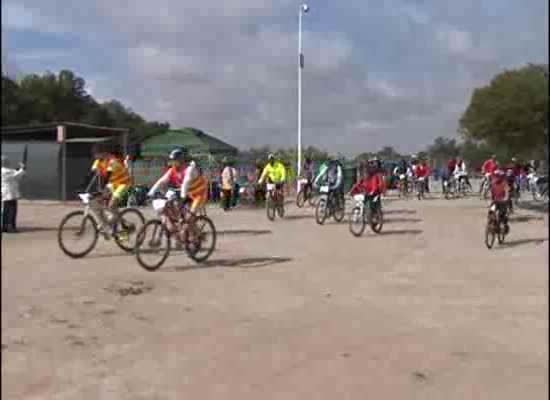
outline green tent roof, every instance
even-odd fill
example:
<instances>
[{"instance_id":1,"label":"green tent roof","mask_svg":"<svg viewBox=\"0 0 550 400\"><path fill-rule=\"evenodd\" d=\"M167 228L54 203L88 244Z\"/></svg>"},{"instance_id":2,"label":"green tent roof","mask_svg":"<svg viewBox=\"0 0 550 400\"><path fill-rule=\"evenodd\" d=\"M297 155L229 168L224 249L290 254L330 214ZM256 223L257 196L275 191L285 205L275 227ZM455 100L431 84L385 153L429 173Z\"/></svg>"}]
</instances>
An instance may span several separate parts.
<instances>
[{"instance_id":1,"label":"green tent roof","mask_svg":"<svg viewBox=\"0 0 550 400\"><path fill-rule=\"evenodd\" d=\"M191 128L183 128L168 131L162 134L154 136L145 140L141 146L141 152L143 156L150 157L166 156L173 148L180 146L187 148L191 153L196 154L229 155L237 155L238 149L197 129Z\"/></svg>"}]
</instances>

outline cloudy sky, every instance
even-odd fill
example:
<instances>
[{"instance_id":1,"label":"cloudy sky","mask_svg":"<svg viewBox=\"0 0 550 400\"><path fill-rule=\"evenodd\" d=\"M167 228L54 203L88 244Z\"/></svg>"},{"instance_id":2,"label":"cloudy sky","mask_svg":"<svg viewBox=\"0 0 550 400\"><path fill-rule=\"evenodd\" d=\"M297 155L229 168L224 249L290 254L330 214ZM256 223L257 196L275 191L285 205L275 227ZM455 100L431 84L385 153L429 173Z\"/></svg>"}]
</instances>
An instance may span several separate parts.
<instances>
[{"instance_id":1,"label":"cloudy sky","mask_svg":"<svg viewBox=\"0 0 550 400\"><path fill-rule=\"evenodd\" d=\"M67 67L86 79L89 91L99 100L116 98L150 120L168 121L175 127L195 126L243 148L267 144L281 146L295 146L297 125L297 33L299 0L2 0L2 65L10 71L31 72L56 71ZM303 145L313 145L350 155L391 145L404 152L418 151L438 136L455 136L458 118L468 103L472 88L484 84L498 71L530 62L548 62L548 0L310 0L310 12L304 17L303 124Z\"/></svg>"}]
</instances>

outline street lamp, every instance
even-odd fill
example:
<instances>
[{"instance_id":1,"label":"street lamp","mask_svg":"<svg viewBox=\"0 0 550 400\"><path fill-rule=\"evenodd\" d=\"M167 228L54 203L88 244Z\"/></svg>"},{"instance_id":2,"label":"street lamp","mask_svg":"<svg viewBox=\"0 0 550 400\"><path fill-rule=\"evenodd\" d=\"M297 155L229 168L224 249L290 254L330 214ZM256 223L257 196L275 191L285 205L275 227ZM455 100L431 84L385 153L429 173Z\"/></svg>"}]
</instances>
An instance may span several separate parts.
<instances>
[{"instance_id":1,"label":"street lamp","mask_svg":"<svg viewBox=\"0 0 550 400\"><path fill-rule=\"evenodd\" d=\"M306 4L302 4L299 9L299 21L298 44L298 53L299 57L298 70L298 130L297 134L298 138L297 159L298 166L297 167L297 174L298 178L301 174L302 162L302 140L301 136L302 114L302 70L304 66L304 58L302 52L302 16L309 11L309 6Z\"/></svg>"}]
</instances>

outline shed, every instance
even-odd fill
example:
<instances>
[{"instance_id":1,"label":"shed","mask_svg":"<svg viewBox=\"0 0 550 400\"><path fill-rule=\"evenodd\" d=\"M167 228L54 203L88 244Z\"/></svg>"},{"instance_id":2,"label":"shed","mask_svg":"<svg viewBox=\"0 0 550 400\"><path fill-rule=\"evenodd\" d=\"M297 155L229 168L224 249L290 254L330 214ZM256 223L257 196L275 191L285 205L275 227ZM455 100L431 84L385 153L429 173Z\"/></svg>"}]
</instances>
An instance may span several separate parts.
<instances>
[{"instance_id":1,"label":"shed","mask_svg":"<svg viewBox=\"0 0 550 400\"><path fill-rule=\"evenodd\" d=\"M21 188L24 197L30 199L53 200L60 200L64 201L76 198L76 191L83 189L89 174L92 158L92 146L97 143L110 143L120 148L123 153L127 154L128 134L128 129L103 127L71 122L57 122L53 123L19 126L12 126L2 127L2 153L8 156L13 163L17 164L21 159L25 148L27 148L27 173Z\"/></svg>"}]
</instances>

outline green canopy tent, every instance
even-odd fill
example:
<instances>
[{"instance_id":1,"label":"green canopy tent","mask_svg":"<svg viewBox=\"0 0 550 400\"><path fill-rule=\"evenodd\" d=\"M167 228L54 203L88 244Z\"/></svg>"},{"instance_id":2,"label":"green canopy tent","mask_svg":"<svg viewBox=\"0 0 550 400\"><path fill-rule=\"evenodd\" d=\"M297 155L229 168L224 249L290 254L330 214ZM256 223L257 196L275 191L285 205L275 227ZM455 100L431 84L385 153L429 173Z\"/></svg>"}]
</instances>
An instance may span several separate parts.
<instances>
[{"instance_id":1,"label":"green canopy tent","mask_svg":"<svg viewBox=\"0 0 550 400\"><path fill-rule=\"evenodd\" d=\"M238 153L238 149L197 129L191 128L170 130L164 133L145 140L141 145L141 153L143 157L150 158L165 158L173 148L180 146L185 147L190 153L199 158L205 158L229 156L234 156Z\"/></svg>"}]
</instances>

